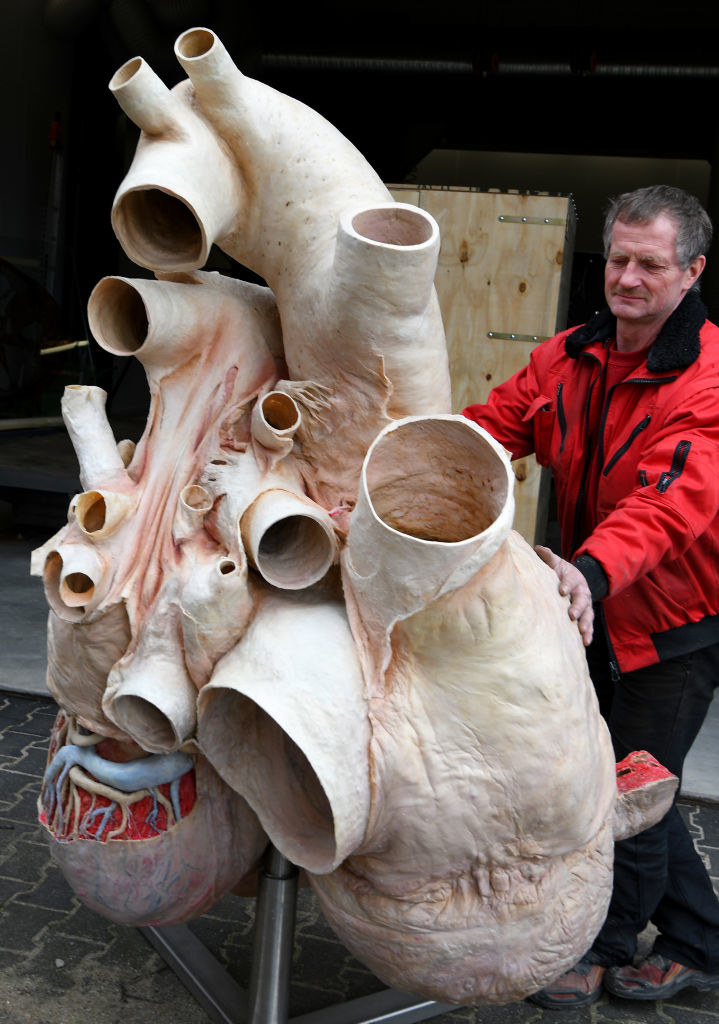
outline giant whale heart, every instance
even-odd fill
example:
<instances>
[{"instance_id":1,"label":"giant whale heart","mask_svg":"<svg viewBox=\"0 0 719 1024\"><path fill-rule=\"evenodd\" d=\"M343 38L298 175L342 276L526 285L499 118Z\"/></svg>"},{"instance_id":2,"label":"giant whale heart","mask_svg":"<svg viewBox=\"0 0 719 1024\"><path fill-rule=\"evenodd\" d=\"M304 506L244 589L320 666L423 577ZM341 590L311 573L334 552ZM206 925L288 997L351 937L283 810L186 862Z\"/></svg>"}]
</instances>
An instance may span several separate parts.
<instances>
[{"instance_id":1,"label":"giant whale heart","mask_svg":"<svg viewBox=\"0 0 719 1024\"><path fill-rule=\"evenodd\" d=\"M588 675L582 642L553 573L513 530L513 479L509 455L483 429L450 412L450 384L442 323L433 284L439 249L439 225L421 209L396 202L359 152L317 113L241 73L211 30L193 28L178 39L175 53L189 77L170 91L139 57L114 75L110 88L141 131L135 157L113 203L112 222L124 252L156 278L105 277L90 296L89 320L95 340L113 355L140 360L152 395L147 425L137 445L113 437L98 387L70 386L62 410L79 462L83 491L72 499L67 524L32 556L50 605L47 684L60 705L39 807L54 857L81 898L100 913L131 924L177 922L198 914L255 868L268 841L306 871L332 927L351 950L388 984L453 1003L510 1002L544 987L581 956L602 924L611 891L614 839L656 821L670 804L676 782L643 754L625 770L618 798L611 744ZM261 277L261 285L202 271L213 244Z\"/></svg>"}]
</instances>

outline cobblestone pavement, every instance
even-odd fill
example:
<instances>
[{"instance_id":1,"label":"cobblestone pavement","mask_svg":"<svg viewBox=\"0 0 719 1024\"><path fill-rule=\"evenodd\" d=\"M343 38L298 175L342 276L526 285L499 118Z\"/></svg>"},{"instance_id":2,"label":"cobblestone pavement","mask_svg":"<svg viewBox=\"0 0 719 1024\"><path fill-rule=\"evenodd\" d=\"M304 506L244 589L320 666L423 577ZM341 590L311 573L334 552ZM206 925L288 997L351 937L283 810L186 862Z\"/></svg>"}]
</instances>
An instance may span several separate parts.
<instances>
[{"instance_id":1,"label":"cobblestone pavement","mask_svg":"<svg viewBox=\"0 0 719 1024\"><path fill-rule=\"evenodd\" d=\"M36 805L49 736L57 709L51 700L0 693L0 1024L208 1024L209 1018L139 931L104 920L78 902L53 864L36 818ZM381 990L382 984L346 951L329 930L310 889L300 888L289 1008L291 1017ZM440 1024L531 1024L547 1016L562 1024L602 1024L621 1020L633 1024L719 1024L719 992L701 993L688 989L669 1002L630 1003L604 995L592 1008L556 1013L522 1002L503 1007L464 1008L433 1018ZM248 986L255 900L228 895L189 927L241 986ZM719 891L719 805L683 805L683 810Z\"/></svg>"}]
</instances>

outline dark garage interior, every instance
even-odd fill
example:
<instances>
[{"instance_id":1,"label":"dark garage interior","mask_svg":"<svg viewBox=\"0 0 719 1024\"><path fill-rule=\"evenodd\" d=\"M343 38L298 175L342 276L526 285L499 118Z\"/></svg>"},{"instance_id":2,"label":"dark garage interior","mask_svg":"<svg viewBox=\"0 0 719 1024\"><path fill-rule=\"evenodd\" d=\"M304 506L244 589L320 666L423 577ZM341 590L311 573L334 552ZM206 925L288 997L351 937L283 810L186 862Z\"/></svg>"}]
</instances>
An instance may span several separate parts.
<instances>
[{"instance_id":1,"label":"dark garage interior","mask_svg":"<svg viewBox=\"0 0 719 1024\"><path fill-rule=\"evenodd\" d=\"M6 290L14 295L15 315L6 305L0 390L3 417L55 415L68 372L108 389L111 413L131 414L143 408L143 381L125 369L121 382L111 359L94 344L38 359L37 349L88 337L85 303L94 285L106 273L139 273L123 254L110 229L111 199L131 159L138 133L114 101L106 85L115 70L130 57L141 54L170 88L184 76L173 54L174 39L191 25L205 25L217 32L241 70L317 108L361 150L386 182L545 191L573 195L578 218L568 322L582 322L601 302L600 218L608 195L658 181L683 185L699 196L713 214L719 207L717 132L712 114L719 87L716 35L719 15L712 5L605 4L591 9L567 3L345 5L322 3L273 9L218 0L32 0L3 8L4 140L0 249ZM710 258L703 291L711 315L719 317L719 277ZM242 276L221 253L213 253L212 268Z\"/></svg>"}]
</instances>

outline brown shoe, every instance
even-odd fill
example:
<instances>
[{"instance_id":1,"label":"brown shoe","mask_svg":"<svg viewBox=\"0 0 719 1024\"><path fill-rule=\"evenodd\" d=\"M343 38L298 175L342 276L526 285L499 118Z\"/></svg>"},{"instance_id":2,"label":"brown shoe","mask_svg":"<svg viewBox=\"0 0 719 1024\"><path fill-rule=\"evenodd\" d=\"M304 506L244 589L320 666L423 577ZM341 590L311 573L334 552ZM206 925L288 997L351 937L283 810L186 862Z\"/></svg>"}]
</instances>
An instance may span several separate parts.
<instances>
[{"instance_id":1,"label":"brown shoe","mask_svg":"<svg viewBox=\"0 0 719 1024\"><path fill-rule=\"evenodd\" d=\"M605 984L608 991L623 998L637 1000L651 1000L669 998L688 986L705 991L719 988L719 974L709 974L686 966L655 953L638 966L611 967L607 973Z\"/></svg>"},{"instance_id":2,"label":"brown shoe","mask_svg":"<svg viewBox=\"0 0 719 1024\"><path fill-rule=\"evenodd\" d=\"M591 1005L599 999L602 989L602 985L605 968L595 963L585 955L573 968L563 974L549 985L528 997L529 1001L547 1009L568 1009Z\"/></svg>"}]
</instances>

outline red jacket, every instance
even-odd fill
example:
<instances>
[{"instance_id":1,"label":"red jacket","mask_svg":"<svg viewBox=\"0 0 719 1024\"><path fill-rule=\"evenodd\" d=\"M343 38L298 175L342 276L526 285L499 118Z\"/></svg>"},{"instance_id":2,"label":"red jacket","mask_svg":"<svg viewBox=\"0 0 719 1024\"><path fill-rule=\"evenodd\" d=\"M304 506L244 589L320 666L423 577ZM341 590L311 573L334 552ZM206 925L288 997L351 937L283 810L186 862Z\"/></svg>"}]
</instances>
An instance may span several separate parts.
<instances>
[{"instance_id":1,"label":"red jacket","mask_svg":"<svg viewBox=\"0 0 719 1024\"><path fill-rule=\"evenodd\" d=\"M607 358L607 343L613 339L617 323L607 308L581 328L563 332L534 349L528 366L492 391L486 404L469 406L463 414L481 424L517 458L535 452L539 463L553 469L564 557L598 570L586 574L595 595L598 581L609 587L602 603L610 647L621 671L630 671L719 641L719 328L704 318L707 312L695 292L690 292L667 320L644 361L606 396L603 409L596 400L597 382ZM599 447L598 524L587 539L579 536L585 475L593 439Z\"/></svg>"}]
</instances>

